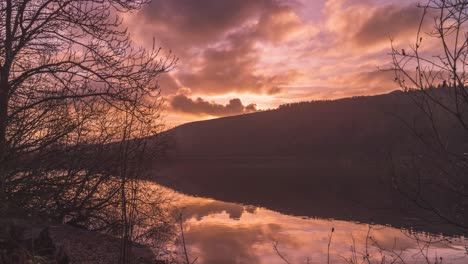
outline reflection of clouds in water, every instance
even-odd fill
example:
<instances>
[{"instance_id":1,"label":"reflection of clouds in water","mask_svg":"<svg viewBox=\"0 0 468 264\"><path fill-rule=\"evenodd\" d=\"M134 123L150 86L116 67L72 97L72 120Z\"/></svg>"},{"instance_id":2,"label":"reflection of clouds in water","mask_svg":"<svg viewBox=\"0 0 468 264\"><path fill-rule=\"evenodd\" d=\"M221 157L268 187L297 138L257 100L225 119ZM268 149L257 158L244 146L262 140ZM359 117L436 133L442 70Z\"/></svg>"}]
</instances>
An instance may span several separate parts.
<instances>
[{"instance_id":1,"label":"reflection of clouds in water","mask_svg":"<svg viewBox=\"0 0 468 264\"><path fill-rule=\"evenodd\" d=\"M218 213L226 212L230 218L239 220L244 212L254 213L256 208L251 206L245 206L237 204L217 201L215 200L207 199L203 202L191 203L183 203L183 218L186 219L195 218L200 221L203 217Z\"/></svg>"},{"instance_id":2,"label":"reflection of clouds in water","mask_svg":"<svg viewBox=\"0 0 468 264\"><path fill-rule=\"evenodd\" d=\"M305 259L309 258L313 264L326 263L328 239L332 226L335 230L330 249L331 259L334 264L347 263L343 258L349 259L351 255L351 246L355 245L358 257L362 258L365 251L366 238L368 231L368 225L342 221L315 219L306 219L282 214L262 208L218 201L213 199L187 196L153 184L147 186L170 197L176 207L183 208L185 237L190 251L190 256L200 258L196 263L211 264L236 263L249 263L267 264L284 263L274 251L272 243L278 240L280 251L293 263L304 263ZM420 250L414 236L423 241L430 239L439 240L443 237L435 237L388 227L372 226L371 237L383 248L390 250L394 249L398 253L404 250L404 257L408 264L426 263L425 259L419 254ZM465 249L468 245L468 241L464 238L459 238L451 241L432 245L429 258L433 261L436 257L443 257L443 263L461 264L468 263ZM369 254L379 263L378 259L380 255L377 248L369 247ZM420 247L425 245L421 242Z\"/></svg>"},{"instance_id":3,"label":"reflection of clouds in water","mask_svg":"<svg viewBox=\"0 0 468 264\"><path fill-rule=\"evenodd\" d=\"M328 238L332 227L335 228L330 251L332 260L336 263L345 263L344 258L350 259L351 253L351 246L355 245L358 256L363 257L360 253L364 254L368 226L349 222L312 219L304 219L285 215L260 208L245 210L244 206L208 200L211 202L201 203L191 203L195 206L189 211L193 217L187 217L185 222L186 236L192 255L198 257L202 263L283 263L274 252L271 242L278 241L280 250L293 263L303 263L307 257L311 259L311 263L326 263ZM371 232L371 237L386 249L393 249L398 252L403 251L410 263L422 263L423 258L417 254L418 250L417 243L404 231L388 227L373 226ZM450 248L445 244L438 244L433 246L432 258L436 254L450 260L450 263L465 263L468 259L455 259L463 256L463 248ZM378 249L370 247L369 251L370 255L375 258L379 257ZM373 241L368 241L371 246ZM420 238L428 238L421 235ZM223 209L222 205L227 205ZM190 205L185 208L190 209ZM201 208L201 213L197 211Z\"/></svg>"},{"instance_id":4,"label":"reflection of clouds in water","mask_svg":"<svg viewBox=\"0 0 468 264\"><path fill-rule=\"evenodd\" d=\"M359 258L365 251L366 238L368 233L368 225L342 221L315 219L306 219L282 214L262 208L218 201L211 199L187 196L173 192L177 196L175 204L183 209L185 236L192 257L199 257L197 263L210 264L239 263L250 263L267 264L284 263L274 251L272 243L278 240L280 251L293 263L303 263L306 258L310 258L312 264L326 263L328 239L332 226L335 230L330 248L331 260L336 264L347 262L342 258L350 259L351 254L351 248L354 244ZM370 245L374 239L383 248L399 252L404 251L403 255L409 264L425 263L425 259L419 254L419 248L414 238L415 234L421 240L435 239L434 237L388 227L372 226ZM430 258L443 257L445 263L459 264L468 262L465 256L465 247L468 243L462 238L448 242L431 245ZM380 255L377 248L371 246L368 251L374 260L378 260Z\"/></svg>"},{"instance_id":5,"label":"reflection of clouds in water","mask_svg":"<svg viewBox=\"0 0 468 264\"><path fill-rule=\"evenodd\" d=\"M266 250L271 250L270 245L267 249L265 246L268 241L272 241L281 228L279 225L273 224L226 225L221 223L211 222L207 223L191 222L188 226L186 233L186 238L194 255L198 256L201 263L261 263L263 257L259 253Z\"/></svg>"}]
</instances>

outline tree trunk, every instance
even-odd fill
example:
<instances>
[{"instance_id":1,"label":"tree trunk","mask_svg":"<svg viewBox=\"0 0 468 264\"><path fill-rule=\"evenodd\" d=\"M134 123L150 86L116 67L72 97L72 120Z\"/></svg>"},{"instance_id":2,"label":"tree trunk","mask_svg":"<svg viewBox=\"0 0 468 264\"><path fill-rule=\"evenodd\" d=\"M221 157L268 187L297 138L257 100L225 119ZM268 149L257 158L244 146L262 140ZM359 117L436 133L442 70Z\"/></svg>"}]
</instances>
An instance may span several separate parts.
<instances>
[{"instance_id":1,"label":"tree trunk","mask_svg":"<svg viewBox=\"0 0 468 264\"><path fill-rule=\"evenodd\" d=\"M6 132L7 126L8 104L8 94L9 90L8 83L8 79L6 71L3 68L0 72L0 202L5 205L6 193L6 159L7 153Z\"/></svg>"},{"instance_id":2,"label":"tree trunk","mask_svg":"<svg viewBox=\"0 0 468 264\"><path fill-rule=\"evenodd\" d=\"M10 65L11 67L13 58L12 49L13 41L12 32L12 0L7 0L6 3L5 31L6 33L4 42L5 56L3 64L0 68L0 201L3 205L2 208L7 207L6 200L6 170L7 144L6 137L8 113L8 105L10 88L9 83Z\"/></svg>"}]
</instances>

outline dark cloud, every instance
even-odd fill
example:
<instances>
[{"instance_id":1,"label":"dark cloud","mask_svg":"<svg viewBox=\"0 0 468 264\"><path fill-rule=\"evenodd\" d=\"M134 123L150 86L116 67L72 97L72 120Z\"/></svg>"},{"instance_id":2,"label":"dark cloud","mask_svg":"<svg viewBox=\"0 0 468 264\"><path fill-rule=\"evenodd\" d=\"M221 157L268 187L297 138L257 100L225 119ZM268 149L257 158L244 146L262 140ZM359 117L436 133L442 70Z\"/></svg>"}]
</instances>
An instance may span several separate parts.
<instances>
[{"instance_id":1,"label":"dark cloud","mask_svg":"<svg viewBox=\"0 0 468 264\"><path fill-rule=\"evenodd\" d=\"M200 97L194 100L190 98L183 94L178 94L172 98L170 103L173 110L189 114L198 115L225 116L237 115L245 113L253 112L257 111L255 104L244 106L240 99L231 99L228 104L224 105L213 102L206 101L201 98Z\"/></svg>"},{"instance_id":2,"label":"dark cloud","mask_svg":"<svg viewBox=\"0 0 468 264\"><path fill-rule=\"evenodd\" d=\"M246 113L250 113L258 111L257 109L257 105L255 104L250 104L246 106L244 110Z\"/></svg>"},{"instance_id":3,"label":"dark cloud","mask_svg":"<svg viewBox=\"0 0 468 264\"><path fill-rule=\"evenodd\" d=\"M412 5L402 7L396 6L388 6L388 5L376 9L368 20L367 19L355 35L355 40L357 44L365 46L374 45L383 41L388 43L390 37L405 37L409 35L415 35L417 29L422 17L423 11L422 9ZM426 23L430 23L430 19L425 19Z\"/></svg>"},{"instance_id":4,"label":"dark cloud","mask_svg":"<svg viewBox=\"0 0 468 264\"><path fill-rule=\"evenodd\" d=\"M191 45L198 44L202 44L218 39L226 32L237 28L259 14L275 8L279 3L274 0L238 0L234 1L230 0L199 0L195 1L191 0L154 0L151 4L143 9L140 13L139 18L144 19L146 23L150 23L157 32L166 33L164 37L171 36L179 36L190 41Z\"/></svg>"}]
</instances>

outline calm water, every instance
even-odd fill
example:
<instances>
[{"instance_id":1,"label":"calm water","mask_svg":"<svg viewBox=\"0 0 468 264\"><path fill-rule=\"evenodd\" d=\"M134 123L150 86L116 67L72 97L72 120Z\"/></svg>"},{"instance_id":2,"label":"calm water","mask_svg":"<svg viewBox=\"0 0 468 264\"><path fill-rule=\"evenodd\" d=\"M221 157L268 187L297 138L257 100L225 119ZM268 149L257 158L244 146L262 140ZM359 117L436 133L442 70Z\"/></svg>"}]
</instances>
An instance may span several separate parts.
<instances>
[{"instance_id":1,"label":"calm water","mask_svg":"<svg viewBox=\"0 0 468 264\"><path fill-rule=\"evenodd\" d=\"M386 263L390 263L394 260L399 260L393 263L435 263L436 258L439 264L442 257L442 263L468 263L467 251L468 241L463 237L448 239L443 237L414 232L376 225L370 225L344 221L304 218L286 215L263 208L224 202L211 199L176 194L175 204L183 209L185 238L191 259L198 258L197 263L217 264L230 263L285 263L275 250L273 243L277 243L277 250L291 263L326 263L329 255L331 263L364 263L364 257L367 253L372 263L381 263L382 257L386 259Z\"/></svg>"}]
</instances>

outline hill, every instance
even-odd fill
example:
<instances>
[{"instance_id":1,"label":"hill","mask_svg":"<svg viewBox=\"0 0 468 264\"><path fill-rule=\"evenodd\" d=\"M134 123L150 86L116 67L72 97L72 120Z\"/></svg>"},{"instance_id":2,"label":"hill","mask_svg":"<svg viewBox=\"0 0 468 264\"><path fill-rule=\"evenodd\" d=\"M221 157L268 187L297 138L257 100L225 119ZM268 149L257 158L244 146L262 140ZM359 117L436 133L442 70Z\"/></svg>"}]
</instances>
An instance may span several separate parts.
<instances>
[{"instance_id":1,"label":"hill","mask_svg":"<svg viewBox=\"0 0 468 264\"><path fill-rule=\"evenodd\" d=\"M404 95L398 92L381 96L350 98L333 101L323 101L307 103L301 103L283 106L276 110L261 112L192 123L181 125L172 131L175 141L175 155L196 157L205 156L299 156L330 157L354 155L372 156L378 153L388 152L390 148L402 139L409 140L408 133L403 131L403 124L396 119L386 115L393 109L408 108L408 100L403 99Z\"/></svg>"},{"instance_id":2,"label":"hill","mask_svg":"<svg viewBox=\"0 0 468 264\"><path fill-rule=\"evenodd\" d=\"M307 102L281 106L274 110L185 124L167 132L172 138L169 159L158 172L158 181L168 186L190 194L212 197L222 200L263 206L289 214L298 215L390 224L397 226L410 225L408 219L415 219L415 223L432 216L426 212L414 207L393 189L395 176L408 175L413 168L404 165L416 157L430 154L430 145L421 142L431 142L435 134L425 112L417 106L418 92L406 93L397 91L383 95L348 98L330 101ZM434 115L438 117L437 132L455 152L460 152L467 147L463 131L457 127L457 122L434 107ZM445 199L438 199L437 203L447 204L453 202L450 195L444 194ZM432 91L434 96L445 96L441 88ZM432 222L430 229L437 225Z\"/></svg>"}]
</instances>

